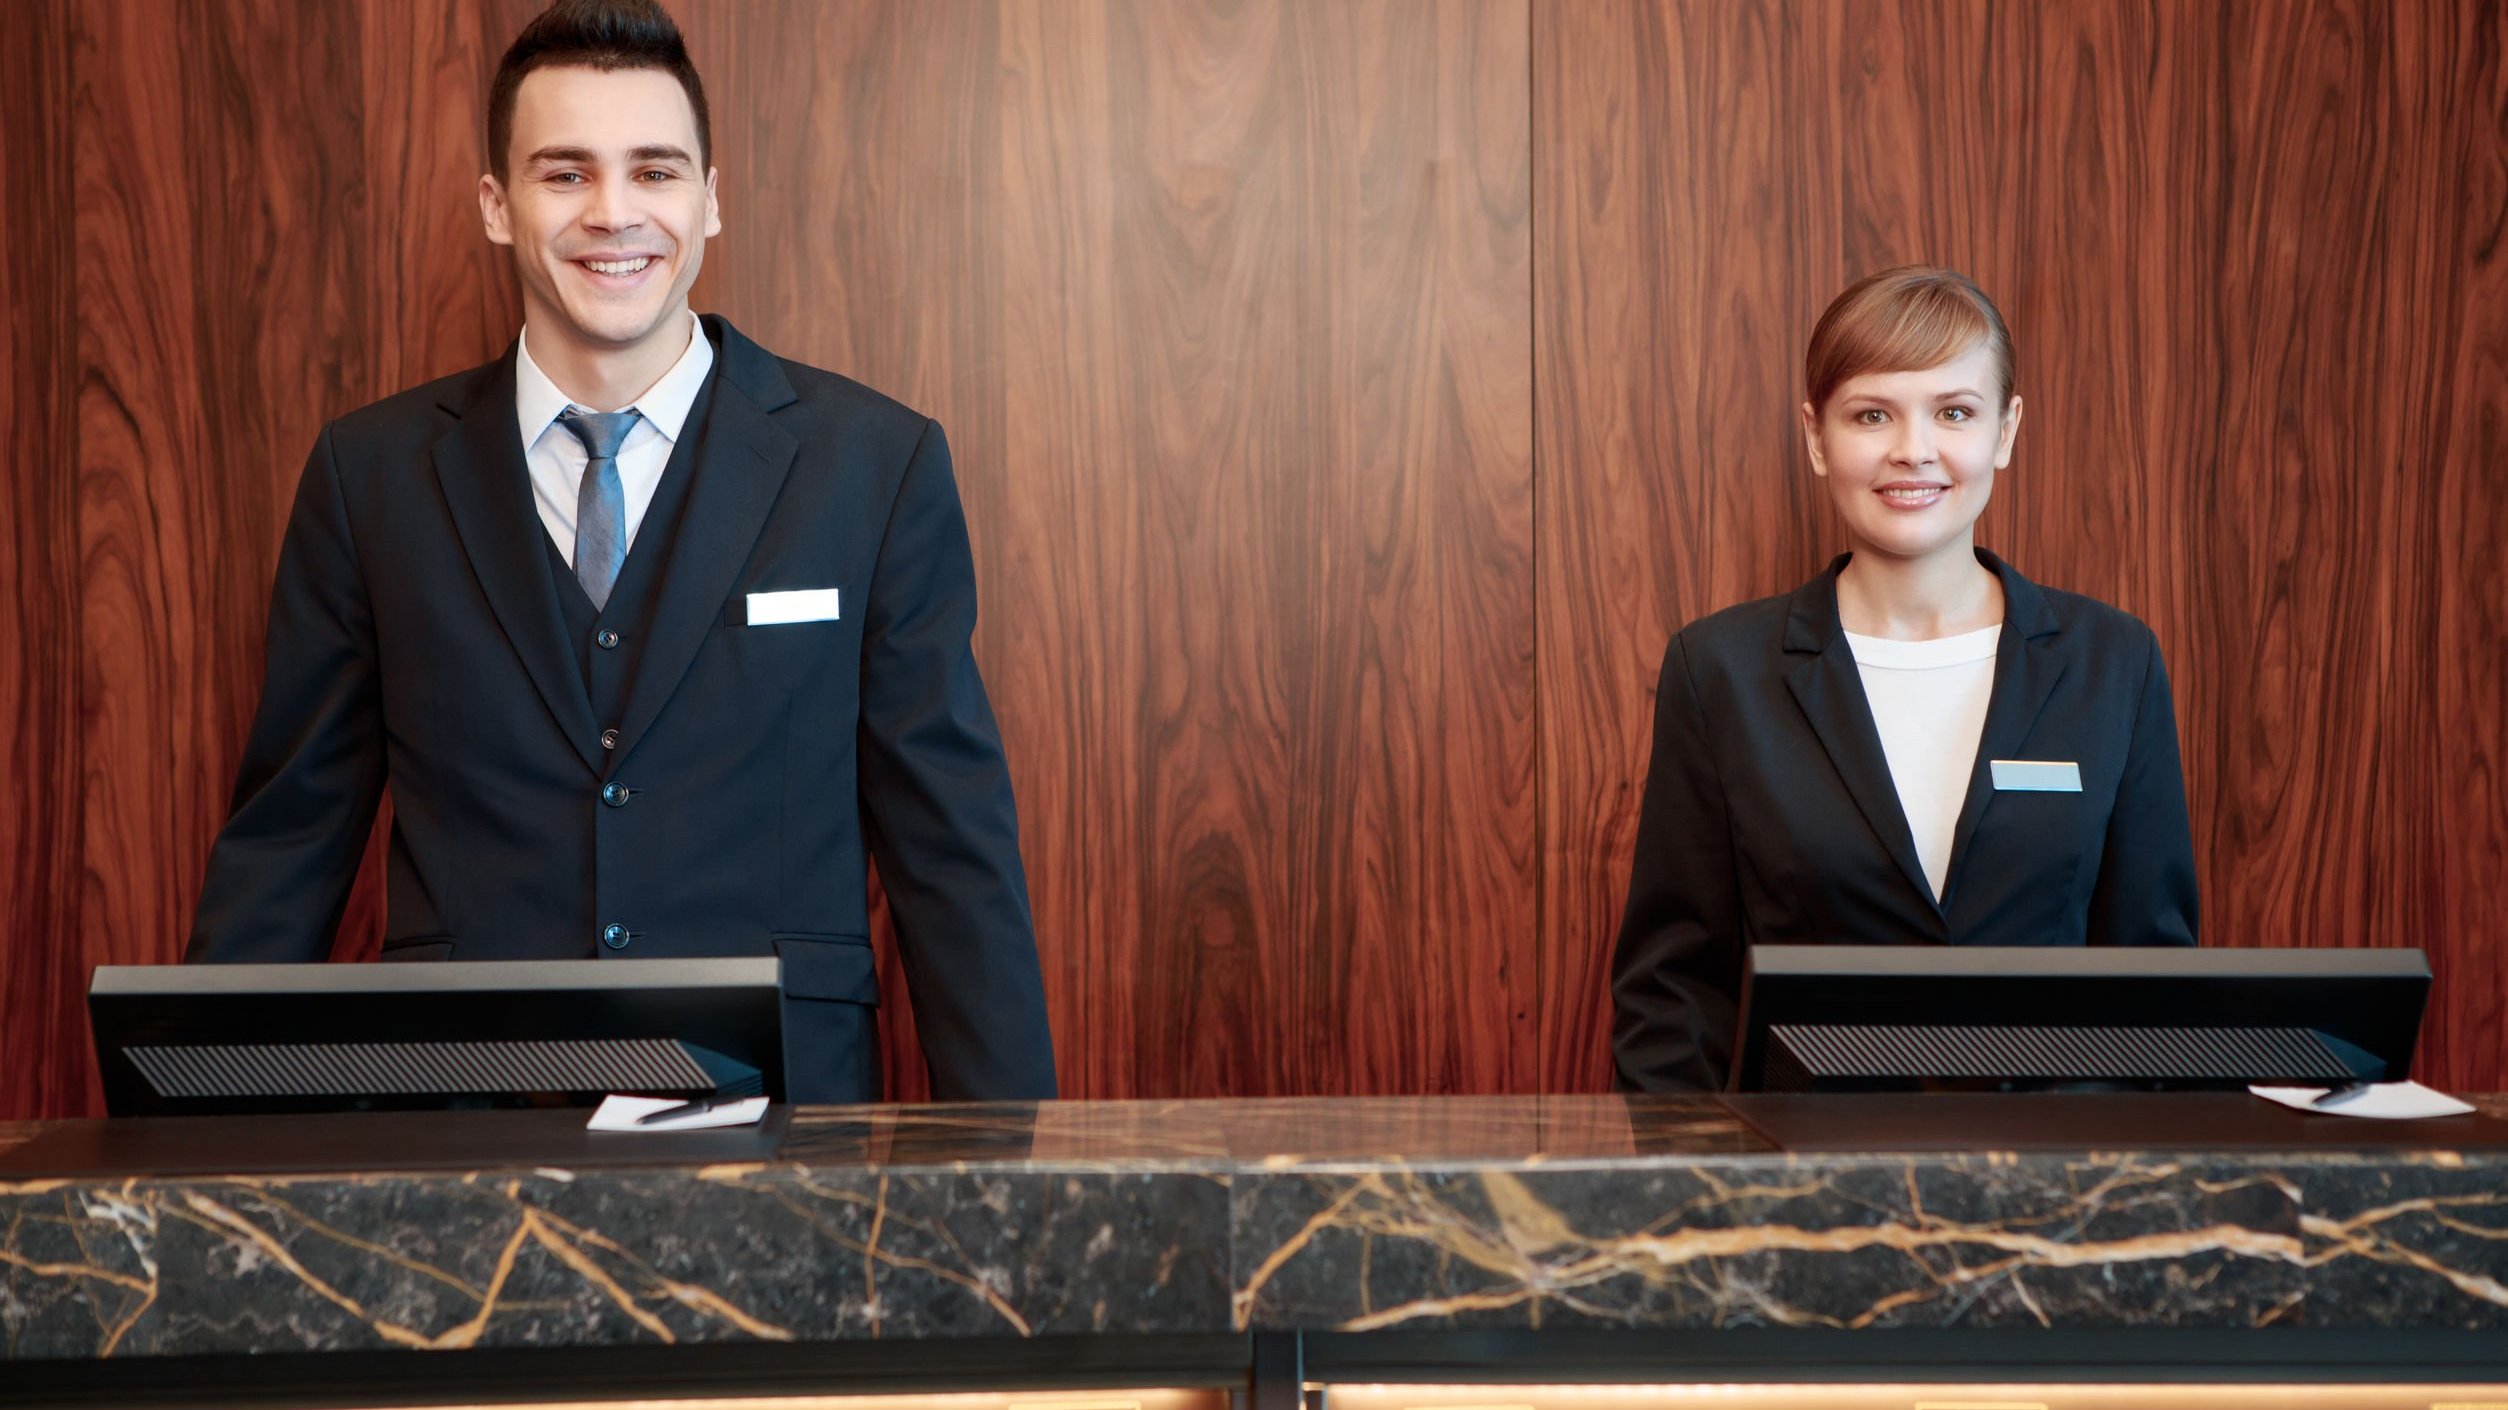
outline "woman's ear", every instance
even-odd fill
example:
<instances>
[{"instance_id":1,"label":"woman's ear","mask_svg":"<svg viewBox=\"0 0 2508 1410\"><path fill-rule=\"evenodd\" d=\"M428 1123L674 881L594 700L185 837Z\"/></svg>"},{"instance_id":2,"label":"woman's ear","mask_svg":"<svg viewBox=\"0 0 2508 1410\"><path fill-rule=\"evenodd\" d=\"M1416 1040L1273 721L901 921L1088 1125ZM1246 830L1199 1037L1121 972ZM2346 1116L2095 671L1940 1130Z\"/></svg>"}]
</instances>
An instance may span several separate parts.
<instances>
[{"instance_id":1,"label":"woman's ear","mask_svg":"<svg viewBox=\"0 0 2508 1410\"><path fill-rule=\"evenodd\" d=\"M1994 468L1999 471L2006 468L2011 458L2022 415L2022 399L2016 393L2011 399L2002 420L1994 460Z\"/></svg>"},{"instance_id":2,"label":"woman's ear","mask_svg":"<svg viewBox=\"0 0 2508 1410\"><path fill-rule=\"evenodd\" d=\"M1819 415L1812 403L1807 401L1800 405L1799 414L1806 447L1814 475L1825 480L1827 473L1824 450L1819 433Z\"/></svg>"}]
</instances>

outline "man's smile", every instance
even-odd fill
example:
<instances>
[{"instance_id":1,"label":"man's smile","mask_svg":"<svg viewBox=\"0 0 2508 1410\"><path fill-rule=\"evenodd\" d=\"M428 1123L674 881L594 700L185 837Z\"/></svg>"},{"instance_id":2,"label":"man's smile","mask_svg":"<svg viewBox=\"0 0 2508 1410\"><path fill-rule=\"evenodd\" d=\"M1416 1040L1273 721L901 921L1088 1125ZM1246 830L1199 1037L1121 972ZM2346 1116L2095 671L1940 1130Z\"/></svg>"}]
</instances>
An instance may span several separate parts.
<instances>
[{"instance_id":1,"label":"man's smile","mask_svg":"<svg viewBox=\"0 0 2508 1410\"><path fill-rule=\"evenodd\" d=\"M584 273L597 287L614 288L630 288L641 282L644 275L663 265L663 258L658 254L638 253L573 259L568 262Z\"/></svg>"}]
</instances>

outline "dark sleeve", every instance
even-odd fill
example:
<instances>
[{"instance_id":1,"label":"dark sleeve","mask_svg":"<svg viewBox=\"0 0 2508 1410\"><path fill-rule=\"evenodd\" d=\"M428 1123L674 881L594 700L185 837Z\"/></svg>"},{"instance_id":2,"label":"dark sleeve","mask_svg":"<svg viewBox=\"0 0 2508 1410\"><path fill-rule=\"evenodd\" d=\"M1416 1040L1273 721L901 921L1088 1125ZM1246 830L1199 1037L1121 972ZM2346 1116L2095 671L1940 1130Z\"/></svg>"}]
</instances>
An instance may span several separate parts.
<instances>
[{"instance_id":1,"label":"dark sleeve","mask_svg":"<svg viewBox=\"0 0 2508 1410\"><path fill-rule=\"evenodd\" d=\"M901 484L880 549L867 608L861 676L860 773L866 832L894 918L919 1033L936 1097L943 1100L1044 1099L1056 1095L1054 1059L1017 833L1013 786L971 646L977 603L972 557L945 439L937 424L928 424Z\"/></svg>"},{"instance_id":2,"label":"dark sleeve","mask_svg":"<svg viewBox=\"0 0 2508 1410\"><path fill-rule=\"evenodd\" d=\"M2198 896L2181 761L2169 681L2157 643L2153 638L2137 705L2130 745L2104 844L2100 874L2089 902L2086 936L2091 945L2191 946L2198 938Z\"/></svg>"},{"instance_id":3,"label":"dark sleeve","mask_svg":"<svg viewBox=\"0 0 2508 1410\"><path fill-rule=\"evenodd\" d=\"M1613 1044L1619 1081L1624 1087L1656 1091L1714 1090L1722 1087L1732 1058L1743 941L1727 806L1682 640L1676 636L1667 649L1655 703L1653 746L1624 917L1612 961Z\"/></svg>"},{"instance_id":4,"label":"dark sleeve","mask_svg":"<svg viewBox=\"0 0 2508 1410\"><path fill-rule=\"evenodd\" d=\"M331 433L327 428L309 457L285 532L267 620L265 683L243 755L227 821L214 844L185 959L190 962L318 962L327 958L375 816L386 770L372 621L339 481Z\"/></svg>"}]
</instances>

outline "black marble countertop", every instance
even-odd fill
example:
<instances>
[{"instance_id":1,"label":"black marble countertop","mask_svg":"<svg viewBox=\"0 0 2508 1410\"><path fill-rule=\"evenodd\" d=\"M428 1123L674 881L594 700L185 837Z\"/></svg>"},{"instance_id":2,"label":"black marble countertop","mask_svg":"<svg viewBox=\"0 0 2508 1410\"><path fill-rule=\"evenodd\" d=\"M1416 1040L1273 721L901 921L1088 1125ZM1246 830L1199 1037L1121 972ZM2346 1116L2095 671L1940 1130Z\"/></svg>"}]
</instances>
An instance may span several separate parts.
<instances>
[{"instance_id":1,"label":"black marble countertop","mask_svg":"<svg viewBox=\"0 0 2508 1410\"><path fill-rule=\"evenodd\" d=\"M2477 1116L2403 1124L2303 1115L2234 1094L2174 1096L1313 1099L805 1109L768 1131L601 1136L567 1111L34 1124L0 1139L0 1360L355 1349L1370 1330L2045 1327L2508 1330L2508 1098L2479 1098Z\"/></svg>"}]
</instances>

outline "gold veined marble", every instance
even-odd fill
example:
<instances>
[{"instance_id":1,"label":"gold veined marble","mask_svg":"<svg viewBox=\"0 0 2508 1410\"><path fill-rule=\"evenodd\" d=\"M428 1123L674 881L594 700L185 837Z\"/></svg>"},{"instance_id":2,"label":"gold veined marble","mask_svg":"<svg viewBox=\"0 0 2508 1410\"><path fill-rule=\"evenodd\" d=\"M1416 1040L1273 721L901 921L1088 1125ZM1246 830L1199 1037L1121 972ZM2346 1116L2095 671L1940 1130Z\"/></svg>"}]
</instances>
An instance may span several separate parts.
<instances>
[{"instance_id":1,"label":"gold veined marble","mask_svg":"<svg viewBox=\"0 0 2508 1410\"><path fill-rule=\"evenodd\" d=\"M95 1128L40 1127L0 1156L0 1358L747 1342L1497 1329L2279 1328L2508 1330L2508 1128L2495 1098L2478 1118L2391 1128L2286 1112L2240 1096L2092 1099L1669 1099L1580 1096L806 1109L757 1159L673 1158L722 1148L661 1136L587 1142L573 1113L468 1113L417 1126L273 1126L243 1154L198 1140L96 1142ZM423 1152L376 1149L378 1169L338 1169L339 1132L459 1131L465 1150L509 1150L505 1164L427 1168ZM98 1167L113 1150L161 1154L154 1172Z\"/></svg>"}]
</instances>

